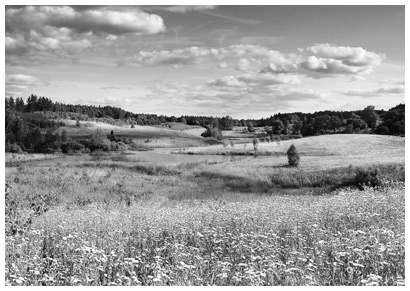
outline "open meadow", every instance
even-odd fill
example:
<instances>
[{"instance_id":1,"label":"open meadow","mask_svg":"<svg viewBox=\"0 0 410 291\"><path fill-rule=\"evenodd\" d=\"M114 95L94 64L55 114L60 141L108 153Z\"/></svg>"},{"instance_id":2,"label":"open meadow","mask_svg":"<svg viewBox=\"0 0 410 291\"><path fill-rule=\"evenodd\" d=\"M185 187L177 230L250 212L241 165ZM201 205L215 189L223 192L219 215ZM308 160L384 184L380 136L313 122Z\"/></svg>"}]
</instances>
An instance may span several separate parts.
<instances>
[{"instance_id":1,"label":"open meadow","mask_svg":"<svg viewBox=\"0 0 410 291\"><path fill-rule=\"evenodd\" d=\"M205 145L196 129L173 130L152 128L146 131L153 137L156 130L163 134L157 136L159 146L147 151L130 151L90 155L64 156L11 164L6 170L6 285L282 285L404 285L405 222L404 171L404 138L374 135L330 135L259 144L255 155L252 139L233 145ZM286 151L293 142L301 154L300 167L287 167ZM359 173L377 178L379 187L360 187ZM175 132L174 143L167 143ZM123 129L126 136L133 129ZM114 127L119 135L122 129Z\"/></svg>"},{"instance_id":2,"label":"open meadow","mask_svg":"<svg viewBox=\"0 0 410 291\"><path fill-rule=\"evenodd\" d=\"M199 3L156 5L121 4L85 5L4 5L5 71L3 127L5 162L4 282L6 286L386 286L405 286L405 24L406 8L403 0L390 3L350 5L343 2L330 5L299 5L296 0L280 4L203 5Z\"/></svg>"}]
</instances>

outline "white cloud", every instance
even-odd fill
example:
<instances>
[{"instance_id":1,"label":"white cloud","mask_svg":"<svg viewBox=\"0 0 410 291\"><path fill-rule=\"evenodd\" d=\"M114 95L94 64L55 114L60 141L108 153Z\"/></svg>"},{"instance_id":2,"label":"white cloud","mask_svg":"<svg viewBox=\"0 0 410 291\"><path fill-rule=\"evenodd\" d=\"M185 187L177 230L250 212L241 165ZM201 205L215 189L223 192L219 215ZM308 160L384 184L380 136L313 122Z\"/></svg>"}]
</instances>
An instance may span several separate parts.
<instances>
[{"instance_id":1,"label":"white cloud","mask_svg":"<svg viewBox=\"0 0 410 291\"><path fill-rule=\"evenodd\" d=\"M236 69L240 71L246 72L249 71L251 64L252 63L248 60L244 58L241 59L237 62Z\"/></svg>"},{"instance_id":2,"label":"white cloud","mask_svg":"<svg viewBox=\"0 0 410 291\"><path fill-rule=\"evenodd\" d=\"M216 57L219 51L207 48L192 46L192 47L180 49L176 49L171 51L166 50L156 51L141 51L137 54L133 56L122 59L117 65L124 66L164 66L169 65L173 66L177 68L184 66L202 63L205 62L211 58Z\"/></svg>"},{"instance_id":3,"label":"white cloud","mask_svg":"<svg viewBox=\"0 0 410 291\"><path fill-rule=\"evenodd\" d=\"M42 83L37 79L38 78L29 75L19 74L14 74L12 75L6 75L5 78L5 83L8 84L31 85L34 85Z\"/></svg>"},{"instance_id":4,"label":"white cloud","mask_svg":"<svg viewBox=\"0 0 410 291\"><path fill-rule=\"evenodd\" d=\"M5 82L6 96L16 96L16 95L20 96L23 94L27 93L34 88L38 86L41 86L48 85L48 83L40 80L37 78L33 76L21 74L14 74L12 75L6 75L5 78Z\"/></svg>"},{"instance_id":5,"label":"white cloud","mask_svg":"<svg viewBox=\"0 0 410 291\"><path fill-rule=\"evenodd\" d=\"M301 74L315 78L321 78L343 76L357 76L370 73L374 68L382 62L385 57L383 54L378 54L367 51L359 47L354 47L332 46L328 44L321 44L303 49L298 50L303 54L287 54L258 45L241 44L224 47L218 49L205 47L193 47L171 50L149 51L141 51L133 56L122 59L118 64L125 66L162 66L171 65L178 68L190 65L195 65L205 63L210 63L215 65L219 68L226 68L230 67L243 72L256 72L276 74L290 73L297 74Z\"/></svg>"},{"instance_id":6,"label":"white cloud","mask_svg":"<svg viewBox=\"0 0 410 291\"><path fill-rule=\"evenodd\" d=\"M10 8L6 10L6 64L13 65L21 65L42 63L51 59L58 60L68 59L72 61L76 59L71 56L92 48L95 43L97 47L110 45L120 36L128 34L140 35L147 34L154 34L165 31L165 26L161 17L138 10L117 11L99 7L89 7L77 11L71 7L65 6L27 6L20 8Z\"/></svg>"},{"instance_id":7,"label":"white cloud","mask_svg":"<svg viewBox=\"0 0 410 291\"><path fill-rule=\"evenodd\" d=\"M366 98L367 97L372 97L393 96L398 96L403 95L404 97L405 90L404 86L397 86L395 87L382 87L370 90L366 90L356 89L346 91L338 92L341 94L348 96L354 96Z\"/></svg>"},{"instance_id":8,"label":"white cloud","mask_svg":"<svg viewBox=\"0 0 410 291\"><path fill-rule=\"evenodd\" d=\"M170 65L176 67L181 67L204 63L209 63L214 65L218 64L218 68L226 68L231 67L243 71L258 71L271 61L276 61L279 63L289 64L293 62L288 60L287 55L269 49L258 45L231 45L233 46L219 48L199 47L195 46L178 49L170 50L140 51L136 54L132 56L124 58L117 63L121 66L165 66Z\"/></svg>"},{"instance_id":9,"label":"white cloud","mask_svg":"<svg viewBox=\"0 0 410 291\"><path fill-rule=\"evenodd\" d=\"M15 38L8 36L6 36L5 39L5 48L6 54L17 55L22 55L26 53L28 49L26 45L23 37L19 36L18 36Z\"/></svg>"},{"instance_id":10,"label":"white cloud","mask_svg":"<svg viewBox=\"0 0 410 291\"><path fill-rule=\"evenodd\" d=\"M229 68L229 66L226 62L223 62L219 63L217 67L221 69L225 69Z\"/></svg>"},{"instance_id":11,"label":"white cloud","mask_svg":"<svg viewBox=\"0 0 410 291\"><path fill-rule=\"evenodd\" d=\"M326 43L324 44L319 44L309 47L304 50L300 49L301 52L305 52L310 55L301 63L301 67L308 71L310 73L316 73L320 74L313 77L323 77L319 75L349 75L366 74L372 72L375 66L380 65L382 61L387 57L383 54L379 54L372 52L370 52L360 47L354 47L336 46Z\"/></svg>"},{"instance_id":12,"label":"white cloud","mask_svg":"<svg viewBox=\"0 0 410 291\"><path fill-rule=\"evenodd\" d=\"M169 7L161 9L164 10L176 13L183 13L191 11L197 11L212 10L216 8L216 6L214 5L178 5Z\"/></svg>"},{"instance_id":13,"label":"white cloud","mask_svg":"<svg viewBox=\"0 0 410 291\"><path fill-rule=\"evenodd\" d=\"M258 94L262 92L268 92L273 90L273 86L286 84L291 85L297 84L300 82L296 75L274 75L268 74L254 73L252 74L246 74L235 76L225 76L219 79L211 80L206 83L211 88L223 91L246 91L252 94Z\"/></svg>"},{"instance_id":14,"label":"white cloud","mask_svg":"<svg viewBox=\"0 0 410 291\"><path fill-rule=\"evenodd\" d=\"M352 76L349 81L350 82L360 82L365 80L367 79L363 77L358 75L354 75L356 76Z\"/></svg>"},{"instance_id":15,"label":"white cloud","mask_svg":"<svg viewBox=\"0 0 410 291\"><path fill-rule=\"evenodd\" d=\"M165 31L163 20L160 16L136 10L124 12L105 9L97 10L89 10L75 11L72 7L64 6L26 6L19 9L6 9L6 31L19 31L42 30L43 27L68 28L78 33L82 33L91 31L95 34L101 33L115 35L121 35L129 33L146 34L153 34Z\"/></svg>"},{"instance_id":16,"label":"white cloud","mask_svg":"<svg viewBox=\"0 0 410 291\"><path fill-rule=\"evenodd\" d=\"M360 66L358 67L379 65L386 55L370 52L360 47L354 47L336 46L326 43L324 44L319 44L307 48L305 51L313 55L321 58L341 60L345 64L351 66Z\"/></svg>"},{"instance_id":17,"label":"white cloud","mask_svg":"<svg viewBox=\"0 0 410 291\"><path fill-rule=\"evenodd\" d=\"M291 54L287 55L280 54L276 56L271 56L271 62L261 71L268 73L287 73L289 72L303 74L310 77L317 78L321 78L341 76L356 76L371 73L375 66L379 66L385 58L385 55L367 51L360 47L353 47L335 46L328 44L320 44L304 49L299 49L300 55L295 55Z\"/></svg>"}]
</instances>

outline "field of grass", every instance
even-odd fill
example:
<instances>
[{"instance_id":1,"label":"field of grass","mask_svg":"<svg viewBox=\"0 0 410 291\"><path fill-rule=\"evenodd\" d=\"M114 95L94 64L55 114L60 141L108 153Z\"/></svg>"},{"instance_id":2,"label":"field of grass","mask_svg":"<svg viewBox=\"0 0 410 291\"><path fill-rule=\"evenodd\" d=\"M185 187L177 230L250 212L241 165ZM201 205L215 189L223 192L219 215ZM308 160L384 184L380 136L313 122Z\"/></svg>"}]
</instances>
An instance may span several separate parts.
<instances>
[{"instance_id":1,"label":"field of grass","mask_svg":"<svg viewBox=\"0 0 410 291\"><path fill-rule=\"evenodd\" d=\"M300 168L286 167L286 156L224 156L171 154L172 149L156 149L152 151L99 156L64 158L24 164L6 168L6 204L5 277L6 285L156 285L299 285L303 286L332 285L404 285L405 224L404 143L402 139L357 135L353 136L343 135L327 141L327 136L292 141L302 153ZM371 165L378 168L382 183L380 187L360 190L355 187L356 171ZM288 146L284 140L276 149L286 150ZM316 155L317 150L325 147L327 155ZM354 147L366 143L370 151ZM390 156L380 156L383 150L389 151Z\"/></svg>"},{"instance_id":2,"label":"field of grass","mask_svg":"<svg viewBox=\"0 0 410 291\"><path fill-rule=\"evenodd\" d=\"M43 154L39 153L35 154L25 154L9 153L5 153L5 163L8 164L19 163L23 162L36 161L55 159L60 157L60 155L56 154Z\"/></svg>"},{"instance_id":3,"label":"field of grass","mask_svg":"<svg viewBox=\"0 0 410 291\"><path fill-rule=\"evenodd\" d=\"M129 126L117 126L101 122L87 121L81 121L81 126L77 128L75 120L62 119L62 120L66 126L60 127L59 132L66 130L68 136L75 138L82 138L87 137L98 128L107 134L110 134L112 130L116 136L130 138L139 143L143 143L145 147L154 148L167 148L193 146L203 146L218 143L211 139L205 139L199 135L206 129L195 126L190 126L179 123L171 123L171 128L156 126L143 126L135 125L135 129Z\"/></svg>"}]
</instances>

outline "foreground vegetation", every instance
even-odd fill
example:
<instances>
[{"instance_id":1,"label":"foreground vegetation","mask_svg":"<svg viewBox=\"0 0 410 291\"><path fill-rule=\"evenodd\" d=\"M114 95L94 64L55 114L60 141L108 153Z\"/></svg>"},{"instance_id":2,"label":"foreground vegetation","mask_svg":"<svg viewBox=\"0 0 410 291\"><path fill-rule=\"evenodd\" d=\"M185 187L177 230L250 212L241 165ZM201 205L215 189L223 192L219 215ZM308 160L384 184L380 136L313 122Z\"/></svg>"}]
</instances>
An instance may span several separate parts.
<instances>
[{"instance_id":1,"label":"foreground vegetation","mask_svg":"<svg viewBox=\"0 0 410 291\"><path fill-rule=\"evenodd\" d=\"M76 160L64 164L51 161L6 169L6 285L404 285L405 224L404 217L404 167L400 165L383 165L372 169L348 167L314 172L292 168L280 169L264 177L249 175L247 179L233 175L229 176L205 170L203 163L181 163L175 166L156 166L136 161L131 162L125 155L87 161ZM363 181L374 174L379 182L376 188L363 187L363 192L354 186L361 172ZM204 166L217 167L218 162Z\"/></svg>"}]
</instances>

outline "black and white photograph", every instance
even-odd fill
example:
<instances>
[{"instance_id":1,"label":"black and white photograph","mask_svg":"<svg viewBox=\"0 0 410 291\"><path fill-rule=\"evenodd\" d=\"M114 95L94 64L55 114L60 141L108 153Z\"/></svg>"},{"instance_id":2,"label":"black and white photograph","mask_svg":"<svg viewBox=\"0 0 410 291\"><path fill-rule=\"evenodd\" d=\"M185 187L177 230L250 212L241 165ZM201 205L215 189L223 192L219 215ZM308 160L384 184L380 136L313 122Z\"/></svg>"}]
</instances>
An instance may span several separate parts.
<instances>
[{"instance_id":1,"label":"black and white photograph","mask_svg":"<svg viewBox=\"0 0 410 291\"><path fill-rule=\"evenodd\" d=\"M175 5L145 1L59 2L8 1L3 5L5 54L2 150L4 162L4 286L405 286L405 1L392 1L370 5L363 1L338 1L320 4L296 1L246 2L175 1Z\"/></svg>"}]
</instances>

